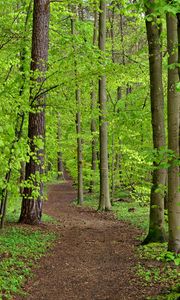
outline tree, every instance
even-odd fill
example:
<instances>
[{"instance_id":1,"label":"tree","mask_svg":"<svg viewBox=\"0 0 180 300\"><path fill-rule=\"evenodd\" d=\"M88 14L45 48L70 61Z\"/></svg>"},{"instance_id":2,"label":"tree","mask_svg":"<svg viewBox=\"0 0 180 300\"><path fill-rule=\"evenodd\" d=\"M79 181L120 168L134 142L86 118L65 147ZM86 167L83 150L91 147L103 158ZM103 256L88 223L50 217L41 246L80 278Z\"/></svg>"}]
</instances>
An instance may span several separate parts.
<instances>
[{"instance_id":1,"label":"tree","mask_svg":"<svg viewBox=\"0 0 180 300\"><path fill-rule=\"evenodd\" d=\"M82 204L83 202L83 158L82 147L81 128L81 93L80 89L78 85L78 75L77 60L77 56L75 44L73 40L74 60L74 72L75 88L76 108L76 124L77 144L77 158L78 186L77 200L78 204ZM75 30L75 22L74 17L71 17L71 32L73 39L76 33ZM75 13L74 10L74 6L72 9L73 13Z\"/></svg>"},{"instance_id":2,"label":"tree","mask_svg":"<svg viewBox=\"0 0 180 300\"><path fill-rule=\"evenodd\" d=\"M158 21L158 16L155 16L155 12L153 8L151 8L153 3L155 4L154 0L150 0L150 7L148 3L144 5L146 5L146 22L147 36L149 51L150 92L151 102L152 127L153 133L153 145L156 152L155 156L158 156L160 151L165 147L165 137L164 114L164 100L163 91L162 72L161 29L161 25ZM150 214L149 231L147 236L143 243L145 244L151 242L165 242L164 221L164 188L165 184L166 172L161 166L157 160L154 160L153 165L152 183L150 199Z\"/></svg>"},{"instance_id":3,"label":"tree","mask_svg":"<svg viewBox=\"0 0 180 300\"><path fill-rule=\"evenodd\" d=\"M178 24L176 16L169 12L167 14L167 36L168 56L169 54L168 63L168 148L170 152L168 174L168 210L169 232L169 236L168 249L177 253L180 253L180 193L179 189L180 185L178 160L179 156L179 135L180 133L179 128L180 98L180 93L176 90L176 85L179 81L178 59Z\"/></svg>"},{"instance_id":4,"label":"tree","mask_svg":"<svg viewBox=\"0 0 180 300\"><path fill-rule=\"evenodd\" d=\"M62 134L61 131L61 116L59 112L58 111L57 117L58 121L57 119L57 137L58 143L57 164L58 174L57 178L60 180L64 180L65 179L64 174L64 168L62 156L61 145Z\"/></svg>"},{"instance_id":5,"label":"tree","mask_svg":"<svg viewBox=\"0 0 180 300\"><path fill-rule=\"evenodd\" d=\"M99 209L102 210L110 210L111 208L110 198L109 191L108 165L108 147L107 128L107 124L106 97L106 77L103 73L99 81L99 109L100 113L99 120L100 144L100 190ZM102 53L102 55L105 50L106 34L106 1L104 0L100 0L99 26L99 49L100 49Z\"/></svg>"},{"instance_id":6,"label":"tree","mask_svg":"<svg viewBox=\"0 0 180 300\"><path fill-rule=\"evenodd\" d=\"M96 107L97 107L97 103L96 90L94 86L95 82L95 80L93 80L92 83L91 102L91 115L92 113L91 122L91 126L92 144L91 165L92 174L91 177L89 192L93 192L95 184L94 177L97 166L97 139L95 135L96 133L96 120L94 116L94 112ZM98 13L95 7L94 18L93 39L93 45L96 46L98 39Z\"/></svg>"},{"instance_id":7,"label":"tree","mask_svg":"<svg viewBox=\"0 0 180 300\"><path fill-rule=\"evenodd\" d=\"M49 14L50 14L50 0L34 0L33 24L31 64L31 80L30 101L29 122L28 126L29 152L29 160L26 165L26 170L24 194L22 201L21 213L19 222L29 224L37 224L41 221L42 211L43 187L44 161L44 149L45 127L45 95L44 86L46 79L45 74L47 69L48 49Z\"/></svg>"}]
</instances>

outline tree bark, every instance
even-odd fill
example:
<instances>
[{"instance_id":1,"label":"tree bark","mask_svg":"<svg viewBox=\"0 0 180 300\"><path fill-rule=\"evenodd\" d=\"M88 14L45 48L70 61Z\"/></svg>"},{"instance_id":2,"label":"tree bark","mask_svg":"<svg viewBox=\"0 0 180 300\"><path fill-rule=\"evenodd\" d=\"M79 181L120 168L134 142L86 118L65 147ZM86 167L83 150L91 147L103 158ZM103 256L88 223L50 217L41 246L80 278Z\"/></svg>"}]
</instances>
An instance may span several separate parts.
<instances>
[{"instance_id":1,"label":"tree bark","mask_svg":"<svg viewBox=\"0 0 180 300\"><path fill-rule=\"evenodd\" d=\"M100 190L99 209L102 210L110 210L111 208L110 198L109 191L108 165L108 140L107 127L106 114L107 116L106 107L106 76L102 75L99 81L99 106L100 112L99 121L100 143ZM99 26L99 49L103 52L105 51L106 31L106 1L104 0L100 0Z\"/></svg>"},{"instance_id":2,"label":"tree bark","mask_svg":"<svg viewBox=\"0 0 180 300\"><path fill-rule=\"evenodd\" d=\"M180 182L179 175L179 167L177 163L179 156L179 122L180 100L180 93L176 89L176 85L179 80L179 72L177 64L178 62L178 24L176 16L175 16L168 12L167 17L167 40L168 52L169 56L168 61L169 68L168 69L168 148L172 151L173 155L169 158L168 179L168 212L169 230L169 234L168 249L177 253L180 253L180 197L179 186Z\"/></svg>"},{"instance_id":3,"label":"tree bark","mask_svg":"<svg viewBox=\"0 0 180 300\"><path fill-rule=\"evenodd\" d=\"M74 70L76 85L75 95L76 99L76 109L77 107L76 116L76 124L77 144L77 161L78 181L78 185L77 202L80 206L83 202L83 155L82 145L81 130L81 99L80 90L78 84L78 80L77 59L76 54L77 56L75 44L73 40L74 60ZM75 24L73 16L71 19L71 33L73 37L76 33L75 28ZM73 11L74 11L73 7L72 10Z\"/></svg>"},{"instance_id":4,"label":"tree bark","mask_svg":"<svg viewBox=\"0 0 180 300\"><path fill-rule=\"evenodd\" d=\"M89 191L91 194L94 190L95 183L94 179L94 175L96 171L97 165L97 148L96 150L97 144L97 139L95 135L96 131L96 120L94 116L94 111L97 106L97 100L95 88L94 87L95 83L93 80L92 84L91 103L91 115L92 113L91 122L91 127L92 145L91 164L91 169L92 173L91 178ZM97 11L95 11L94 16L94 26L93 39L93 43L94 47L97 43L98 39L98 15Z\"/></svg>"},{"instance_id":5,"label":"tree bark","mask_svg":"<svg viewBox=\"0 0 180 300\"><path fill-rule=\"evenodd\" d=\"M78 172L78 204L80 204L80 206L83 202L83 161L82 144L81 131L81 117L80 106L81 104L80 91L78 88L76 91L76 101L77 107L76 120L76 124L77 142L77 154Z\"/></svg>"},{"instance_id":6,"label":"tree bark","mask_svg":"<svg viewBox=\"0 0 180 300\"><path fill-rule=\"evenodd\" d=\"M150 84L151 112L152 120L153 142L153 146L157 153L165 146L165 137L164 114L164 99L163 94L162 71L162 63L161 40L161 36L160 38L161 31L160 27L162 26L158 24L158 17L153 16L151 21L146 20L147 37L148 41L149 53ZM156 161L153 162L153 168L152 183L150 199L150 214L149 231L147 236L143 243L158 242L165 242L164 221L164 190L166 174L166 171L160 167ZM153 10L147 7L146 16L154 12ZM157 191L159 188L163 192ZM155 1L153 0L150 2L152 3Z\"/></svg>"},{"instance_id":7,"label":"tree bark","mask_svg":"<svg viewBox=\"0 0 180 300\"><path fill-rule=\"evenodd\" d=\"M49 24L50 4L50 0L34 0L33 23L31 65L32 78L31 79L32 86L30 92L30 104L31 110L29 114L29 120L28 133L30 153L29 161L26 165L26 172L24 194L22 202L21 213L19 222L29 224L36 224L40 223L42 214L43 186L42 176L44 172L44 146L37 147L36 142L41 139L42 144L44 143L45 131L45 94L43 94L43 84L45 81L45 73L47 68L48 50L48 38Z\"/></svg>"},{"instance_id":8,"label":"tree bark","mask_svg":"<svg viewBox=\"0 0 180 300\"><path fill-rule=\"evenodd\" d=\"M58 146L58 150L57 157L58 155L57 161L58 175L57 179L59 180L63 180L65 179L64 176L64 168L62 159L61 142L61 120L60 113L58 113L58 122L57 126L58 124L57 132Z\"/></svg>"},{"instance_id":9,"label":"tree bark","mask_svg":"<svg viewBox=\"0 0 180 300\"><path fill-rule=\"evenodd\" d=\"M180 64L180 13L177 14L178 29L178 63ZM179 78L179 82L180 80L180 66L178 68Z\"/></svg>"}]
</instances>

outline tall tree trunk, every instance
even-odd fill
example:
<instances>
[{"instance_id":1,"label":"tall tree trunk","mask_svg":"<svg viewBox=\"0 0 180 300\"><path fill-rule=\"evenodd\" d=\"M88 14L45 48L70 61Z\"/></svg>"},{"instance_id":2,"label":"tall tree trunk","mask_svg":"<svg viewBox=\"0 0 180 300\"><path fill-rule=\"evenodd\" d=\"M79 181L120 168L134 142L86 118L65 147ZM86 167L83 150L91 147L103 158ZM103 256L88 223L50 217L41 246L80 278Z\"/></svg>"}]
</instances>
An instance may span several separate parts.
<instances>
[{"instance_id":1,"label":"tall tree trunk","mask_svg":"<svg viewBox=\"0 0 180 300\"><path fill-rule=\"evenodd\" d=\"M96 121L93 114L94 114L95 107L97 106L97 99L95 90L93 90L91 94L91 110L92 112L91 125L92 144L91 163L91 170L92 172L90 184L89 191L91 194L94 190L95 182L94 177L95 171L96 173L97 165L97 139L95 135L96 131Z\"/></svg>"},{"instance_id":2,"label":"tall tree trunk","mask_svg":"<svg viewBox=\"0 0 180 300\"><path fill-rule=\"evenodd\" d=\"M95 183L94 179L94 175L97 167L97 148L96 150L97 144L97 139L95 135L96 131L96 120L94 116L94 111L97 106L97 102L96 91L94 87L95 83L93 80L92 84L91 101L91 115L92 113L91 122L91 127L92 145L91 163L91 167L92 173L91 178L89 191L90 193L93 192ZM94 13L94 26L93 39L93 43L94 47L97 43L98 39L98 14L96 10Z\"/></svg>"},{"instance_id":3,"label":"tall tree trunk","mask_svg":"<svg viewBox=\"0 0 180 300\"><path fill-rule=\"evenodd\" d=\"M100 113L99 120L100 142L100 190L99 209L102 210L110 210L111 208L110 198L109 193L109 189L108 166L108 141L107 126L107 122L106 117L107 119L106 104L106 76L102 75L99 81L99 105ZM106 31L106 1L104 0L100 0L99 29L99 49L103 52L105 51Z\"/></svg>"},{"instance_id":4,"label":"tall tree trunk","mask_svg":"<svg viewBox=\"0 0 180 300\"><path fill-rule=\"evenodd\" d=\"M180 64L180 13L177 14L178 29L178 63ZM178 68L179 78L179 82L180 80L180 66Z\"/></svg>"},{"instance_id":5,"label":"tall tree trunk","mask_svg":"<svg viewBox=\"0 0 180 300\"><path fill-rule=\"evenodd\" d=\"M58 175L57 179L60 180L64 180L64 168L62 159L61 142L62 135L61 132L61 117L59 112L57 118L58 118L57 131L58 148L57 159L57 163Z\"/></svg>"},{"instance_id":6,"label":"tall tree trunk","mask_svg":"<svg viewBox=\"0 0 180 300\"><path fill-rule=\"evenodd\" d=\"M180 100L180 93L176 89L176 85L179 80L179 72L177 64L178 62L178 26L176 17L169 12L167 15L167 41L169 58L168 59L168 65L172 67L168 67L168 147L173 153L172 157L168 160L170 165L168 169L168 209L169 231L169 236L168 249L177 253L180 253L180 197L179 186L180 182L179 175L179 167L177 163L179 156L179 122Z\"/></svg>"},{"instance_id":7,"label":"tall tree trunk","mask_svg":"<svg viewBox=\"0 0 180 300\"><path fill-rule=\"evenodd\" d=\"M112 138L111 149L112 156L111 169L111 189L111 204L113 203L112 200L114 196L115 188L115 142L114 129L112 129L112 135L111 133ZM115 63L115 36L114 32L115 14L115 7L113 6L111 15L112 14L111 18L109 18L111 28L110 32L111 36L111 41L112 49L111 47L112 59L112 63ZM116 107L117 101L115 104L113 103L114 108L113 111L114 116L116 113ZM113 2L112 3L113 5ZM118 102L118 99L117 100Z\"/></svg>"},{"instance_id":8,"label":"tall tree trunk","mask_svg":"<svg viewBox=\"0 0 180 300\"><path fill-rule=\"evenodd\" d=\"M80 108L81 104L80 91L78 88L76 91L76 101L77 107L76 120L76 124L77 142L77 154L78 172L78 204L80 204L80 206L83 202L83 161L82 144L81 131L81 115Z\"/></svg>"},{"instance_id":9,"label":"tall tree trunk","mask_svg":"<svg viewBox=\"0 0 180 300\"><path fill-rule=\"evenodd\" d=\"M45 95L43 92L43 84L45 81L45 73L47 68L48 50L48 38L49 24L50 4L50 0L34 0L33 25L31 65L32 77L32 87L30 93L30 102L31 110L29 114L29 120L28 133L30 152L30 158L26 165L26 184L24 190L24 194L22 202L21 213L19 222L29 224L37 224L41 221L42 211L43 189L43 183L42 176L44 172L44 146L38 147L36 145L37 140L41 140L42 144L44 143L45 131L45 113L44 109L45 105ZM37 85L38 87L38 93L37 90Z\"/></svg>"},{"instance_id":10,"label":"tall tree trunk","mask_svg":"<svg viewBox=\"0 0 180 300\"><path fill-rule=\"evenodd\" d=\"M83 153L82 149L81 124L81 99L80 90L78 84L78 77L77 62L77 58L76 56L77 54L75 45L73 40L74 60L74 70L76 86L75 94L76 100L76 109L77 107L76 116L76 123L77 143L77 160L78 180L78 186L77 201L80 206L83 202ZM75 28L75 22L73 16L71 19L71 33L73 37L76 33ZM74 8L72 8L72 11L74 11Z\"/></svg>"},{"instance_id":11,"label":"tall tree trunk","mask_svg":"<svg viewBox=\"0 0 180 300\"><path fill-rule=\"evenodd\" d=\"M150 84L151 110L152 120L153 140L153 144L154 148L157 152L161 151L161 148L165 146L165 138L164 115L164 101L163 94L162 71L162 63L161 40L161 36L160 38L161 31L159 26L157 17L153 17L152 21L146 20L147 37L148 41L149 53ZM149 232L144 242L144 244L151 242L165 242L164 223L164 195L163 188L165 184L166 171L160 167L155 160L153 164L154 170L153 168L152 185L150 199L150 215ZM146 16L154 12L147 7ZM159 193L158 189L163 190ZM153 0L150 2L152 3L155 1Z\"/></svg>"},{"instance_id":12,"label":"tall tree trunk","mask_svg":"<svg viewBox=\"0 0 180 300\"><path fill-rule=\"evenodd\" d=\"M117 175L118 181L118 186L121 186L122 176L122 166L121 162L122 158L121 147L122 142L120 138L118 138L118 142L119 146L118 149L118 153L116 153L116 161L115 170ZM123 15L120 14L120 19L119 30L121 45L122 50L121 53L121 57L122 61L118 63L125 65L125 57L124 40L124 28ZM117 91L117 102L122 99L122 97L123 91L122 86L118 86ZM118 109L117 112L118 113L119 113Z\"/></svg>"}]
</instances>

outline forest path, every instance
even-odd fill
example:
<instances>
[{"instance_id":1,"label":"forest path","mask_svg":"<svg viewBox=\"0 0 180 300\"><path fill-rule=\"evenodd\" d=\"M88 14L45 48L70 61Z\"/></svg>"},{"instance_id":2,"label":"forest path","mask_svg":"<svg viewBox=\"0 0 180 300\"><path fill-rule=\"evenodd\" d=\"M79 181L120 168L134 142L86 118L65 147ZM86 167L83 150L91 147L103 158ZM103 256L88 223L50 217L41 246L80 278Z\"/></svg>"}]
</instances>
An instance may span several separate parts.
<instances>
[{"instance_id":1,"label":"forest path","mask_svg":"<svg viewBox=\"0 0 180 300\"><path fill-rule=\"evenodd\" d=\"M146 299L148 295L156 294L157 290L151 287L143 286L142 282L135 274L135 268L138 263L138 259L135 254L135 250L138 243L137 237L140 233L139 231L126 223L116 220L112 213L99 213L89 208L83 208L72 205L71 201L76 198L76 192L72 186L72 182L68 179L65 183L57 185L51 185L49 188L49 201L45 204L44 211L49 214L55 217L60 221L60 225L49 225L57 234L57 241L54 246L45 257L40 260L38 267L34 269L34 278L29 280L24 289L30 294L26 297L18 297L14 299L18 300L22 299L35 300L110 300L141 300Z\"/></svg>"}]
</instances>

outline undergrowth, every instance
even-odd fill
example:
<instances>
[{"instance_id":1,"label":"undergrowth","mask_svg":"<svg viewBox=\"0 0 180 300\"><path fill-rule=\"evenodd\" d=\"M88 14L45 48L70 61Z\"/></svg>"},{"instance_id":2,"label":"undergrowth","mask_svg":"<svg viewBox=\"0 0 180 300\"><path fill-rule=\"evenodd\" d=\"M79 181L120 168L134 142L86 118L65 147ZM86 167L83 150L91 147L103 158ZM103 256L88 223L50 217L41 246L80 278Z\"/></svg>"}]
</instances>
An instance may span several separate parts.
<instances>
[{"instance_id":1,"label":"undergrowth","mask_svg":"<svg viewBox=\"0 0 180 300\"><path fill-rule=\"evenodd\" d=\"M138 255L141 259L141 263L137 267L137 273L139 277L143 278L144 282L149 285L158 284L162 284L168 287L164 295L160 295L153 298L146 298L153 300L180 300L180 287L178 279L180 275L179 271L180 259L180 255L175 255L174 253L167 251L167 243L153 243L143 246L139 246L138 251ZM146 235L148 231L149 213L149 206L147 202L142 203L138 197L136 201L129 199L129 195L125 193L120 191L116 196L115 200L112 204L112 210L116 215L118 219L129 223L143 230L141 240L143 240ZM98 195L86 195L85 198L84 205L89 206L96 209L98 208ZM167 223L166 225L166 231L167 229Z\"/></svg>"},{"instance_id":2,"label":"undergrowth","mask_svg":"<svg viewBox=\"0 0 180 300\"><path fill-rule=\"evenodd\" d=\"M52 233L43 232L39 230L35 230L31 228L17 226L12 227L8 227L0 233L0 299L11 299L12 293L21 293L21 287L26 278L31 276L31 268L41 256L45 254L46 251L50 246L55 238L55 235Z\"/></svg>"},{"instance_id":3,"label":"undergrowth","mask_svg":"<svg viewBox=\"0 0 180 300\"><path fill-rule=\"evenodd\" d=\"M155 284L162 285L166 286L165 294L154 297L148 298L146 299L157 300L180 300L180 293L179 278L180 274L179 270L180 260L180 255L177 255L171 252L167 251L167 243L151 243L144 246L140 246L138 250L139 257L141 258L141 262L137 268L137 274L145 280L145 284Z\"/></svg>"},{"instance_id":4,"label":"undergrowth","mask_svg":"<svg viewBox=\"0 0 180 300\"><path fill-rule=\"evenodd\" d=\"M21 288L23 284L27 278L31 277L31 271L32 267L36 264L39 258L44 255L47 250L51 245L55 239L55 234L41 229L37 229L37 227L32 227L24 225L18 225L17 223L19 218L20 210L20 201L16 201L15 205L11 202L8 207L8 211L6 219L5 229L0 231L0 300L8 300L12 299L12 294L23 294ZM45 222L56 223L56 220L50 216L43 214L42 221Z\"/></svg>"}]
</instances>

